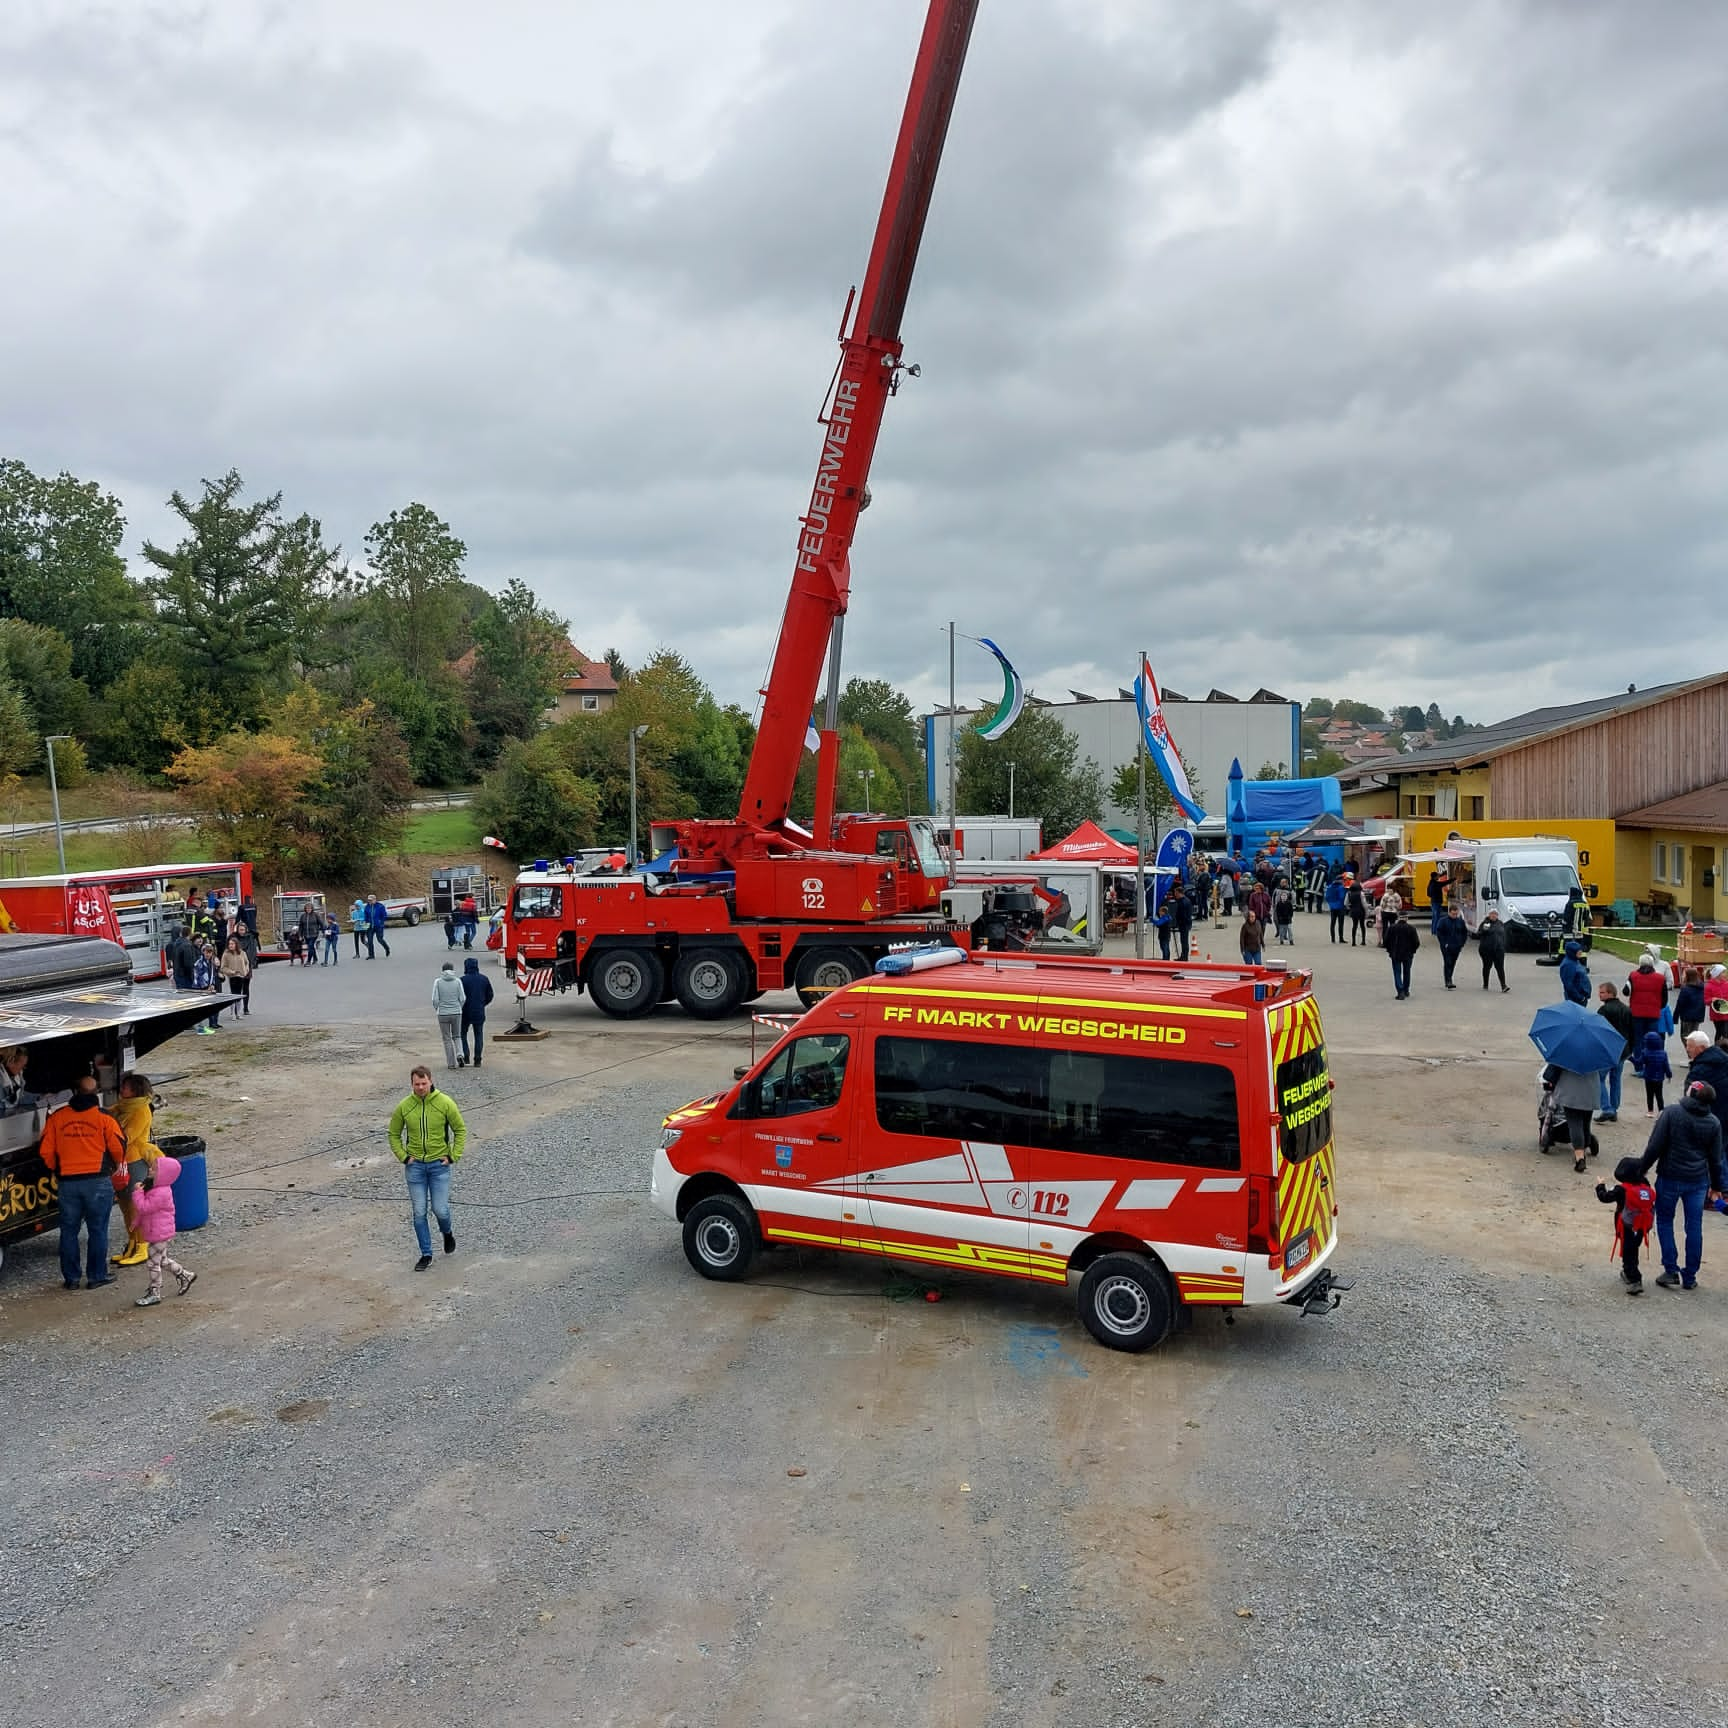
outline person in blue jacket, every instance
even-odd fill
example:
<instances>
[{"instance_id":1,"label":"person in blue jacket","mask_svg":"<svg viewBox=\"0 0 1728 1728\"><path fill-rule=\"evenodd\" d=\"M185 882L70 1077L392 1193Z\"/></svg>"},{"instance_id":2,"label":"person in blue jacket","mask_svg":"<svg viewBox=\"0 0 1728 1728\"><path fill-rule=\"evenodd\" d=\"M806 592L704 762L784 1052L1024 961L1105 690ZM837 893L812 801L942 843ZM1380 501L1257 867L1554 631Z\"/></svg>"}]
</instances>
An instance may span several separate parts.
<instances>
[{"instance_id":1,"label":"person in blue jacket","mask_svg":"<svg viewBox=\"0 0 1728 1728\"><path fill-rule=\"evenodd\" d=\"M1449 903L1439 920L1436 935L1443 962L1443 986L1448 989L1456 988L1454 977L1455 966L1468 941L1468 929L1456 906Z\"/></svg>"},{"instance_id":2,"label":"person in blue jacket","mask_svg":"<svg viewBox=\"0 0 1728 1728\"><path fill-rule=\"evenodd\" d=\"M486 1007L494 1000L493 982L481 972L479 959L471 957L465 961L461 982L464 998L461 1014L461 1053L458 1066L466 1066L469 1061L469 1035L473 1033L472 1063L477 1069L482 1063Z\"/></svg>"},{"instance_id":3,"label":"person in blue jacket","mask_svg":"<svg viewBox=\"0 0 1728 1728\"><path fill-rule=\"evenodd\" d=\"M388 918L387 908L382 901L372 896L367 896L366 915L368 927L368 958L374 958L372 947L374 942L382 946L386 957L390 956L391 950L385 935Z\"/></svg>"},{"instance_id":4,"label":"person in blue jacket","mask_svg":"<svg viewBox=\"0 0 1728 1728\"><path fill-rule=\"evenodd\" d=\"M1576 941L1566 941L1564 950L1565 956L1559 969L1559 976L1565 1000L1587 1007L1591 1000L1591 982L1580 944Z\"/></svg>"},{"instance_id":5,"label":"person in blue jacket","mask_svg":"<svg viewBox=\"0 0 1728 1728\"><path fill-rule=\"evenodd\" d=\"M1338 875L1328 882L1325 888L1325 903L1330 915L1330 938L1333 943L1341 943L1345 941L1346 887L1343 875Z\"/></svg>"}]
</instances>

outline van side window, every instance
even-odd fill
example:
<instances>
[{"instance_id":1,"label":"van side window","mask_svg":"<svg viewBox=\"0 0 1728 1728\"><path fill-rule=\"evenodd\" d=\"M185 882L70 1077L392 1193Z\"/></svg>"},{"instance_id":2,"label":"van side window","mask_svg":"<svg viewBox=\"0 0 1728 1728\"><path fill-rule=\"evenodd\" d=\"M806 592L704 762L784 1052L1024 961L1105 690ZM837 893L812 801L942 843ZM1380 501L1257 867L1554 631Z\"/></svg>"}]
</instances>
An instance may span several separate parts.
<instances>
[{"instance_id":1,"label":"van side window","mask_svg":"<svg viewBox=\"0 0 1728 1728\"><path fill-rule=\"evenodd\" d=\"M839 1103L850 1042L848 1035L822 1034L796 1039L778 1054L757 1079L754 1089L754 1108L740 1108L739 1115L753 1118L786 1117L829 1108Z\"/></svg>"},{"instance_id":2,"label":"van side window","mask_svg":"<svg viewBox=\"0 0 1728 1728\"><path fill-rule=\"evenodd\" d=\"M970 1140L1212 1169L1240 1169L1240 1144L1234 1076L1226 1067L1145 1056L1038 1049L880 1036L875 1045L876 1113L882 1130L921 1137Z\"/></svg>"}]
</instances>

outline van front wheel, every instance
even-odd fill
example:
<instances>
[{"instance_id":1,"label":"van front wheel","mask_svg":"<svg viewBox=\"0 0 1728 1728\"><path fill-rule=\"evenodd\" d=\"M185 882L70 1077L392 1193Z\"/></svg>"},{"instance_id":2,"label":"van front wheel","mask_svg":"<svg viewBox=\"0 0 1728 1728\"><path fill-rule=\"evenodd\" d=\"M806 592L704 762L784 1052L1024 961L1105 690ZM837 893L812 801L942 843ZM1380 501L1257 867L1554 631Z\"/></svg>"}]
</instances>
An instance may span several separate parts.
<instances>
[{"instance_id":1,"label":"van front wheel","mask_svg":"<svg viewBox=\"0 0 1728 1728\"><path fill-rule=\"evenodd\" d=\"M1145 1351L1161 1343L1171 1330L1175 1307L1164 1271L1148 1258L1137 1254L1117 1253L1102 1256L1088 1268L1081 1282L1078 1301L1080 1317L1095 1340L1108 1347L1131 1352Z\"/></svg>"},{"instance_id":2,"label":"van front wheel","mask_svg":"<svg viewBox=\"0 0 1728 1728\"><path fill-rule=\"evenodd\" d=\"M757 1223L750 1204L734 1194L718 1193L697 1202L686 1216L683 1228L683 1248L692 1267L704 1277L719 1281L737 1281L746 1276L757 1251Z\"/></svg>"}]
</instances>

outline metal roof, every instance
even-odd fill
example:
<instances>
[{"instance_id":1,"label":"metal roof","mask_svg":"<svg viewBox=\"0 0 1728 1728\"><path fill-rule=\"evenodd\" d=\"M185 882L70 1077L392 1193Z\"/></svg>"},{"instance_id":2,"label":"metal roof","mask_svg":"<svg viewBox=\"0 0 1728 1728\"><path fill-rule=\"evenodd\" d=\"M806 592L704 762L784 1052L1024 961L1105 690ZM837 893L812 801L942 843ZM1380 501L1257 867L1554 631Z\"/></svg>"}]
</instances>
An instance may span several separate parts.
<instances>
[{"instance_id":1,"label":"metal roof","mask_svg":"<svg viewBox=\"0 0 1728 1728\"><path fill-rule=\"evenodd\" d=\"M1617 826L1716 833L1728 833L1728 781L1721 781L1627 813L1615 818Z\"/></svg>"}]
</instances>

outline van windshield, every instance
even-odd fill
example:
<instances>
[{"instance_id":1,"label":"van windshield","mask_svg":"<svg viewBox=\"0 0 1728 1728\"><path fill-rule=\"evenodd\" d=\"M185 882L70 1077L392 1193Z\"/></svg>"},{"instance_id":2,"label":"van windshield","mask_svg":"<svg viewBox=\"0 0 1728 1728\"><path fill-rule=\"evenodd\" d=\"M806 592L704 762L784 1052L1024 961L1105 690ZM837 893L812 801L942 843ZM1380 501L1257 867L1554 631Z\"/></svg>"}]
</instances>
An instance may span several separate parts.
<instances>
[{"instance_id":1,"label":"van windshield","mask_svg":"<svg viewBox=\"0 0 1728 1728\"><path fill-rule=\"evenodd\" d=\"M1503 867L1499 872L1499 882L1502 893L1524 896L1564 896L1578 884L1575 872L1566 864Z\"/></svg>"},{"instance_id":2,"label":"van windshield","mask_svg":"<svg viewBox=\"0 0 1728 1728\"><path fill-rule=\"evenodd\" d=\"M1277 1091L1280 1119L1280 1153L1286 1163L1302 1163L1324 1148L1332 1138L1330 1115L1331 1084L1324 1046L1317 1046L1279 1065L1277 1072Z\"/></svg>"}]
</instances>

